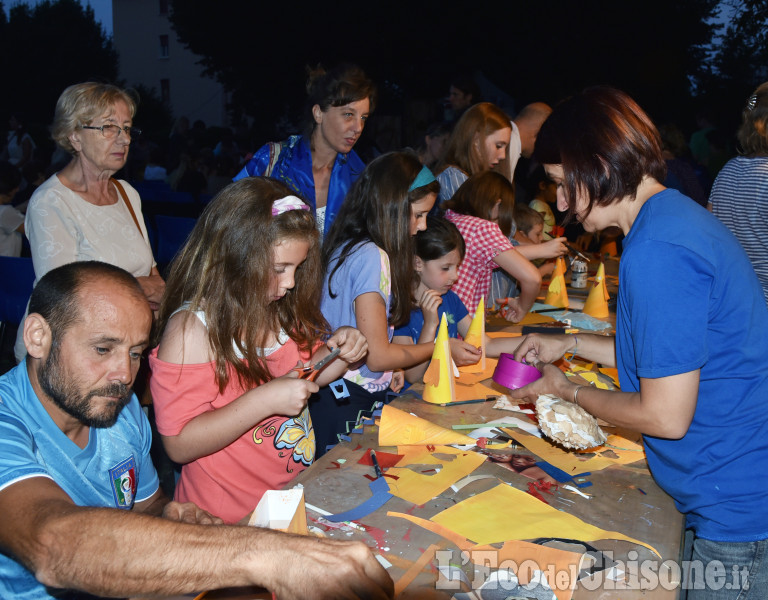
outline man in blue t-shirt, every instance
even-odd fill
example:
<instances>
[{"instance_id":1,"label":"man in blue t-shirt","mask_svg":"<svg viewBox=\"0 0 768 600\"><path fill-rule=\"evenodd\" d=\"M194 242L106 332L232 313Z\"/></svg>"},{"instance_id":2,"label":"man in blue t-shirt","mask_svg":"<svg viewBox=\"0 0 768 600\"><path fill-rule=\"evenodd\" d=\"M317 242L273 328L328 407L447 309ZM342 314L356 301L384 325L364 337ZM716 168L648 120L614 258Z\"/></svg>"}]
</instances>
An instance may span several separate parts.
<instances>
[{"instance_id":1,"label":"man in blue t-shirt","mask_svg":"<svg viewBox=\"0 0 768 600\"><path fill-rule=\"evenodd\" d=\"M318 598L331 591L356 589L391 597L392 581L364 545L301 538L252 527L230 527L193 504L170 503L159 488L157 475L149 456L151 429L132 389L142 355L149 342L152 312L137 279L118 267L98 262L79 262L57 267L40 279L30 299L29 315L21 326L28 358L0 379L0 535L0 598L46 599L84 592L102 596L168 596L227 586L260 585L275 591L280 597ZM301 568L307 578L293 578L294 569Z\"/></svg>"}]
</instances>

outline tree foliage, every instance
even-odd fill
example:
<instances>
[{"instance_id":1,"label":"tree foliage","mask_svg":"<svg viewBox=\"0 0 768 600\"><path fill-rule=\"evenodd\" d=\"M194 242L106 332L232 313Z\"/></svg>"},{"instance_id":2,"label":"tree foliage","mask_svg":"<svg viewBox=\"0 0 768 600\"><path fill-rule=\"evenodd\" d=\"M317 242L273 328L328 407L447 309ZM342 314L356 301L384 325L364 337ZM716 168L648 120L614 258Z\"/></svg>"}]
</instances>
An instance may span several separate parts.
<instances>
[{"instance_id":1,"label":"tree foliage","mask_svg":"<svg viewBox=\"0 0 768 600\"><path fill-rule=\"evenodd\" d=\"M329 65L344 59L359 63L385 89L383 111L399 92L407 97L436 98L445 96L450 78L458 68L476 68L521 104L540 99L553 103L588 84L609 83L626 89L653 113L677 116L690 96L690 77L696 73L712 34L710 21L719 0L624 0L620 2L601 0L534 2L495 0L452 6L436 0L377 0L352 4L336 2L240 2L221 0L212 11L208 0L178 0L173 2L171 20L181 41L202 58L203 66L232 92L234 106L251 115L277 117L288 103L297 108L304 97L305 66L320 62Z\"/></svg>"}]
</instances>

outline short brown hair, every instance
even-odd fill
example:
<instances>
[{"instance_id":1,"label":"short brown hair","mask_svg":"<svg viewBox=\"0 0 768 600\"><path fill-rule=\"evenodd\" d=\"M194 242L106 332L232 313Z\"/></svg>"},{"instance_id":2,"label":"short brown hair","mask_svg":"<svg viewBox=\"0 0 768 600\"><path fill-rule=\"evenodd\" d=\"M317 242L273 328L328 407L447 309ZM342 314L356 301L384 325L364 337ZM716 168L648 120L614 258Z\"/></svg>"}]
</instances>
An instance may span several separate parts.
<instances>
[{"instance_id":1,"label":"short brown hair","mask_svg":"<svg viewBox=\"0 0 768 600\"><path fill-rule=\"evenodd\" d=\"M643 177L650 176L662 183L666 176L666 165L663 159L660 136L651 119L629 95L617 89L602 86L590 88L562 102L544 123L537 139L533 157L543 165L562 165L564 176L564 189L569 218L573 216L577 192L584 192L588 198L587 214L596 205L607 206L627 197L634 197Z\"/></svg>"},{"instance_id":2,"label":"short brown hair","mask_svg":"<svg viewBox=\"0 0 768 600\"><path fill-rule=\"evenodd\" d=\"M132 119L135 115L137 105L135 99L126 91L114 85L92 82L87 82L73 85L66 88L59 97L56 106L53 124L51 130L52 138L59 146L70 154L76 154L68 136L79 127L90 124L95 119L105 113L119 101L126 102Z\"/></svg>"}]
</instances>

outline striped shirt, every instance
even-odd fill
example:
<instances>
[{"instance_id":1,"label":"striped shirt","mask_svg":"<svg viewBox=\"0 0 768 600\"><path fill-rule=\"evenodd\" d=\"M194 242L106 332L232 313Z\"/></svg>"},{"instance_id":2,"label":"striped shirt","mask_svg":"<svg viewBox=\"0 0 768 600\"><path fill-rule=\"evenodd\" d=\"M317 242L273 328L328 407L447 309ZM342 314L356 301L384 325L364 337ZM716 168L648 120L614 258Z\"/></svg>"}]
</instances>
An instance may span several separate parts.
<instances>
[{"instance_id":1,"label":"striped shirt","mask_svg":"<svg viewBox=\"0 0 768 600\"><path fill-rule=\"evenodd\" d=\"M760 281L767 303L768 301L768 157L736 157L728 162L719 173L713 185L709 200L718 219L726 225L736 237L746 252Z\"/></svg>"}]
</instances>

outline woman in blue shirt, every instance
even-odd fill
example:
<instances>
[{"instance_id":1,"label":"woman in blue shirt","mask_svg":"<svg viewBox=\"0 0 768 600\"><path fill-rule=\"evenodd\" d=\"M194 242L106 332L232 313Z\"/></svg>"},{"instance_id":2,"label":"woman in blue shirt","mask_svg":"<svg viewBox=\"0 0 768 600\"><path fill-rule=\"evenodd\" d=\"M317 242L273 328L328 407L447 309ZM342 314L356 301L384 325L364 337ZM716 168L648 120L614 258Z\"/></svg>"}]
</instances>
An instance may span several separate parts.
<instances>
[{"instance_id":1,"label":"woman in blue shirt","mask_svg":"<svg viewBox=\"0 0 768 600\"><path fill-rule=\"evenodd\" d=\"M349 188L366 166L353 150L375 105L377 88L359 67L352 65L341 65L327 72L321 69L312 72L307 83L309 120L304 135L294 135L279 143L269 142L258 150L234 180L249 176L268 176L282 181L310 205L322 235L328 231Z\"/></svg>"},{"instance_id":2,"label":"woman in blue shirt","mask_svg":"<svg viewBox=\"0 0 768 600\"><path fill-rule=\"evenodd\" d=\"M659 135L651 120L629 96L613 88L591 88L559 105L542 127L533 153L557 186L557 207L578 220L588 232L618 225L625 235L619 274L620 283L615 338L582 334L567 336L527 336L515 355L540 367L544 378L510 395L535 400L539 394L550 393L577 404L598 418L642 433L649 467L658 485L672 497L695 535L692 558L704 567L690 573L688 600L724 598L755 599L768 597L768 513L765 509L768 481L765 471L768 460L768 359L765 342L768 337L768 312L757 277L738 241L711 213L679 192L662 186L665 170ZM621 391L602 390L573 384L551 363L568 351L618 369ZM732 576L726 586L718 573Z\"/></svg>"}]
</instances>

